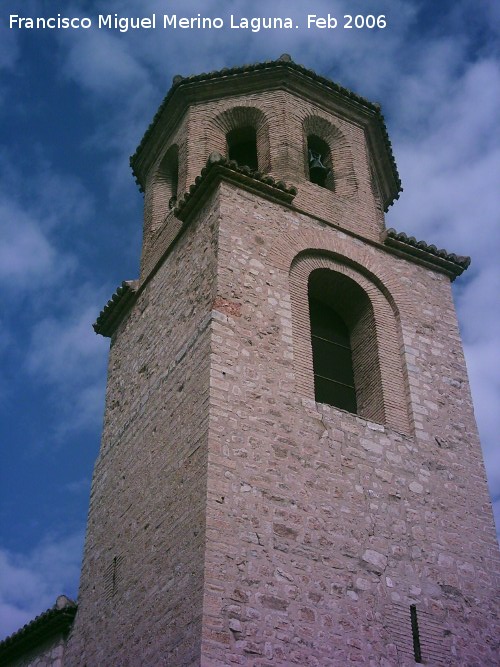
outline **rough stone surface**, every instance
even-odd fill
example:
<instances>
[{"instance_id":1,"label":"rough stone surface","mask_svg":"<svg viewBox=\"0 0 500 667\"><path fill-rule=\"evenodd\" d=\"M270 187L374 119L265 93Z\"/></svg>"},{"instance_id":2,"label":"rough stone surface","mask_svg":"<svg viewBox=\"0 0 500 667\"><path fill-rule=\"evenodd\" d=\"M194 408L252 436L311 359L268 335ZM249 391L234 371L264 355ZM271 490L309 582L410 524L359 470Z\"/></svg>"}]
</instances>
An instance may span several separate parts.
<instances>
[{"instance_id":1,"label":"rough stone surface","mask_svg":"<svg viewBox=\"0 0 500 667\"><path fill-rule=\"evenodd\" d=\"M188 665L199 661L204 565L210 347L210 312L215 293L215 244L218 213L215 205L208 201L163 265L141 292L132 312L112 339L102 448L95 468L77 616L68 647L68 665Z\"/></svg>"},{"instance_id":2,"label":"rough stone surface","mask_svg":"<svg viewBox=\"0 0 500 667\"><path fill-rule=\"evenodd\" d=\"M273 654L271 665L342 665L354 661L376 664L412 664L409 604L416 604L422 615L422 651L429 664L495 664L497 616L498 552L462 351L447 277L362 244L336 230L228 187L222 188L218 259L218 298L241 306L239 317L224 312L214 318L207 518L206 581L210 606L205 608L203 654L219 666L240 658L241 664L268 665L265 649ZM409 431L405 433L385 424L376 424L333 407L316 404L313 396L299 395L295 384L304 363L294 355L294 327L289 262L279 261L279 247L292 254L311 249L312 232L321 238L324 248L344 248L383 280L395 305L403 344L399 360L408 401ZM227 631L232 616L241 622L240 638ZM242 599L235 614L233 597L236 586ZM242 640L252 639L252 658ZM266 237L266 244L255 243L256 236ZM308 339L308 329L298 333Z\"/></svg>"}]
</instances>

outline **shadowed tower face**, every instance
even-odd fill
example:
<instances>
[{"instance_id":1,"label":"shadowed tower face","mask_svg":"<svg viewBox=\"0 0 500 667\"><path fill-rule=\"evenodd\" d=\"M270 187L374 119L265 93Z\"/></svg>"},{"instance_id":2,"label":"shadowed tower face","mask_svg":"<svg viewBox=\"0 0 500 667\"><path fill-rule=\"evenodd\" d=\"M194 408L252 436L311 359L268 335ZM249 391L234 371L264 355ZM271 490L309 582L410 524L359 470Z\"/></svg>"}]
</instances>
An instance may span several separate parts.
<instances>
[{"instance_id":1,"label":"shadowed tower face","mask_svg":"<svg viewBox=\"0 0 500 667\"><path fill-rule=\"evenodd\" d=\"M383 665L494 664L494 603L498 553L450 283L469 261L385 228L384 213L401 188L380 108L283 57L273 62L176 80L131 161L145 200L144 235L139 280L123 283L96 321L96 331L112 338L103 437L94 475L78 610L65 657L66 665L266 665L345 665L352 661Z\"/></svg>"}]
</instances>

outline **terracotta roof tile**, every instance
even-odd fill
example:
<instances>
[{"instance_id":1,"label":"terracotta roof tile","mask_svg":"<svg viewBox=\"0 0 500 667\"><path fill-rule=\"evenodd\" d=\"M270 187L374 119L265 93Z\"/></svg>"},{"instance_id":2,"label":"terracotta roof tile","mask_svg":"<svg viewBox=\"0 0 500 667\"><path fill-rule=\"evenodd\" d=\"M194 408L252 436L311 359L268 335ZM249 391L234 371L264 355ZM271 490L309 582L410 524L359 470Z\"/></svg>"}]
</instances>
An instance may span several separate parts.
<instances>
[{"instance_id":1,"label":"terracotta roof tile","mask_svg":"<svg viewBox=\"0 0 500 667\"><path fill-rule=\"evenodd\" d=\"M388 228L385 233L384 243L389 246L420 259L431 263L443 269L454 278L458 276L470 266L471 258L467 256L460 256L442 249L438 249L435 245L429 244L423 241L418 241L414 236L409 236L403 232L398 232L392 228Z\"/></svg>"},{"instance_id":2,"label":"terracotta roof tile","mask_svg":"<svg viewBox=\"0 0 500 667\"><path fill-rule=\"evenodd\" d=\"M132 281L123 281L102 310L93 326L95 332L107 337L111 336L125 311L133 303L138 285L138 280Z\"/></svg>"},{"instance_id":3,"label":"terracotta roof tile","mask_svg":"<svg viewBox=\"0 0 500 667\"><path fill-rule=\"evenodd\" d=\"M11 660L29 651L56 634L65 634L69 631L77 610L77 604L62 594L57 600L54 606L45 611L20 629L0 642L0 663L5 664L7 660Z\"/></svg>"},{"instance_id":4,"label":"terracotta roof tile","mask_svg":"<svg viewBox=\"0 0 500 667\"><path fill-rule=\"evenodd\" d=\"M248 189L257 190L262 194L276 200L290 203L298 192L294 186L288 186L281 180L277 180L270 176L254 170L247 166L240 166L236 161L227 159L217 152L213 152L208 159L206 165L175 208L174 214L183 221L194 203L205 189L204 185L208 180L210 176L221 175Z\"/></svg>"}]
</instances>

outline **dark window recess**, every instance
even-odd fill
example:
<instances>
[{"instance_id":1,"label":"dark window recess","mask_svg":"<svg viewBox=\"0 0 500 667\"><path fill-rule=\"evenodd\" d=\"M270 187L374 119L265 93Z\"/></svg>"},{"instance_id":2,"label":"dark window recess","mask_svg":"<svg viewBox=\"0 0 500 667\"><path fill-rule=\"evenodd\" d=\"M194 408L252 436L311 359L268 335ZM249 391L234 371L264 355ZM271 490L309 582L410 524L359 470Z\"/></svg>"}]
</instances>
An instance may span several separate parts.
<instances>
[{"instance_id":1,"label":"dark window recess","mask_svg":"<svg viewBox=\"0 0 500 667\"><path fill-rule=\"evenodd\" d=\"M235 160L241 166L247 166L254 170L258 169L257 145L255 128L250 127L245 127L232 130L227 135L228 156L230 160Z\"/></svg>"},{"instance_id":2,"label":"dark window recess","mask_svg":"<svg viewBox=\"0 0 500 667\"><path fill-rule=\"evenodd\" d=\"M330 152L328 144L323 140L318 137L312 135L307 138L309 177L311 182L320 186L332 189L332 178Z\"/></svg>"},{"instance_id":3,"label":"dark window recess","mask_svg":"<svg viewBox=\"0 0 500 667\"><path fill-rule=\"evenodd\" d=\"M315 388L315 398L317 402L325 403L355 413L357 409L349 331L343 319L330 307L312 296L309 300L311 327L311 334Z\"/></svg>"},{"instance_id":4,"label":"dark window recess","mask_svg":"<svg viewBox=\"0 0 500 667\"><path fill-rule=\"evenodd\" d=\"M159 219L163 219L169 211L165 209L166 197L168 197L168 210L176 206L178 191L179 162L178 155L178 147L174 144L167 152L162 160L157 178L157 182L161 185L158 192L159 205L157 211Z\"/></svg>"},{"instance_id":5,"label":"dark window recess","mask_svg":"<svg viewBox=\"0 0 500 667\"><path fill-rule=\"evenodd\" d=\"M416 663L422 663L421 648L420 641L420 637L418 624L417 613L416 605L410 605L410 612L412 632L413 642L414 657Z\"/></svg>"},{"instance_id":6,"label":"dark window recess","mask_svg":"<svg viewBox=\"0 0 500 667\"><path fill-rule=\"evenodd\" d=\"M171 184L171 196L169 200L169 209L174 208L177 202L178 192L178 158L176 154L172 160L170 176Z\"/></svg>"}]
</instances>

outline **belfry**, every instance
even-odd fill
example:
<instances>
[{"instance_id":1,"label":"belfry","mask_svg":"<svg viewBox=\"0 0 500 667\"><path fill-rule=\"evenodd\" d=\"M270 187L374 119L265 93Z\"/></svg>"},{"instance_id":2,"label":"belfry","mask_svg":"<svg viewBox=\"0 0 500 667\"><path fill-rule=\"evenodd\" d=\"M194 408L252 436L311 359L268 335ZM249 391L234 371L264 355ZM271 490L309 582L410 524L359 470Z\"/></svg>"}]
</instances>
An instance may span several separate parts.
<instances>
[{"instance_id":1,"label":"belfry","mask_svg":"<svg viewBox=\"0 0 500 667\"><path fill-rule=\"evenodd\" d=\"M283 56L277 60L188 77L177 77L130 162L145 203L143 242L139 278L123 282L99 316L94 329L111 340L103 438L94 474L78 606L62 662L69 667L138 666L344 666L353 662L369 665L493 665L498 658L498 548L450 283L468 267L469 261L385 226L384 213L400 195L401 185L380 107Z\"/></svg>"}]
</instances>

